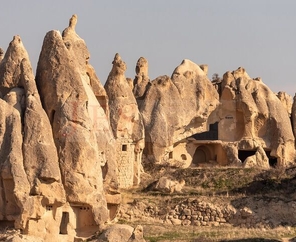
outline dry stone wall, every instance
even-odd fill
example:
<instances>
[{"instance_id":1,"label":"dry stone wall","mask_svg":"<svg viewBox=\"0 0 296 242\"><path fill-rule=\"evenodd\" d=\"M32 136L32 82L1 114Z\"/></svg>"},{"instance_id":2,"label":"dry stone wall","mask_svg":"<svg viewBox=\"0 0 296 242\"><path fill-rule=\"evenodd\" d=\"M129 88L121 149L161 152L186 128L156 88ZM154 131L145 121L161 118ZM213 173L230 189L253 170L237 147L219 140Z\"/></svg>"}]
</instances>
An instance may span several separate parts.
<instances>
[{"instance_id":1,"label":"dry stone wall","mask_svg":"<svg viewBox=\"0 0 296 242\"><path fill-rule=\"evenodd\" d=\"M153 202L135 200L134 203L122 205L118 215L118 219L130 221L149 221L153 223L168 224L187 226L231 226L246 228L272 228L286 224L292 226L296 224L295 216L291 213L296 205L295 201L288 202L277 199L264 200L264 198L250 198L248 203L242 202L238 205L225 202L209 202L208 199L202 198L190 198L182 200L174 205L164 205L151 200Z\"/></svg>"}]
</instances>

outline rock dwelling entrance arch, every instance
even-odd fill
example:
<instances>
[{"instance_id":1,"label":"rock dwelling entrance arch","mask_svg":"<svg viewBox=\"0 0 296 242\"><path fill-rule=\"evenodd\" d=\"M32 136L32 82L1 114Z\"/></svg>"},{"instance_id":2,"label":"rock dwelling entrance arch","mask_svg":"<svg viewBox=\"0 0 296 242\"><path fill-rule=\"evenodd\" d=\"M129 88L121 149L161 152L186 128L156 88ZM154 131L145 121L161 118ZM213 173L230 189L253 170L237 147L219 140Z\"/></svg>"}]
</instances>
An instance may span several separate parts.
<instances>
[{"instance_id":1,"label":"rock dwelling entrance arch","mask_svg":"<svg viewBox=\"0 0 296 242\"><path fill-rule=\"evenodd\" d=\"M194 154L191 167L192 166L198 166L202 164L208 163L211 158L211 153L207 146L202 145L202 146L197 147Z\"/></svg>"}]
</instances>

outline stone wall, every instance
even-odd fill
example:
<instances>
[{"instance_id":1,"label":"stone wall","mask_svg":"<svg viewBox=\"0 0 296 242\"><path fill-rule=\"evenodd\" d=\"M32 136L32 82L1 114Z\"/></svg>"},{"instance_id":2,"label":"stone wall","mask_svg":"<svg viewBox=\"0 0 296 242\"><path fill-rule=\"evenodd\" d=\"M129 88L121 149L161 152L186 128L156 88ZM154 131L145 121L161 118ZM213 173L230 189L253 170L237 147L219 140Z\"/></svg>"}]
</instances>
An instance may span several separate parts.
<instances>
[{"instance_id":1,"label":"stone wall","mask_svg":"<svg viewBox=\"0 0 296 242\"><path fill-rule=\"evenodd\" d=\"M118 177L119 187L122 188L128 188L132 186L133 186L134 167L133 162L134 164L134 145L131 144L127 142L123 143L118 142L117 147L117 153L116 151L117 157L118 173Z\"/></svg>"},{"instance_id":2,"label":"stone wall","mask_svg":"<svg viewBox=\"0 0 296 242\"><path fill-rule=\"evenodd\" d=\"M225 202L217 201L212 203L199 199L193 198L189 198L176 203L173 205L162 206L152 201L141 201L135 200L134 203L121 205L118 215L118 219L130 221L146 221L156 223L169 224L187 226L226 226L224 225L246 228L273 228L284 224L293 226L292 225L296 224L296 220L293 215L292 211L296 205L295 201L287 202L276 199L270 199L266 202L263 198L252 200L252 199L247 203L242 202L239 206ZM163 199L164 203L168 204L172 202L169 200Z\"/></svg>"}]
</instances>

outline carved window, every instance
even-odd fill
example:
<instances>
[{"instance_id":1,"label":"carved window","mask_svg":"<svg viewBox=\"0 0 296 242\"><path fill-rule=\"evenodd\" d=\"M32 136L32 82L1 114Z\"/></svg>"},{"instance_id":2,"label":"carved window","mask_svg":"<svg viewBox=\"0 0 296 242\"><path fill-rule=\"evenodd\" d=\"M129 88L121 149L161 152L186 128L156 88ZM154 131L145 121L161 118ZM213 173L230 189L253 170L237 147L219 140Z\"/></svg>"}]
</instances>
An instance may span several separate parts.
<instances>
[{"instance_id":1,"label":"carved window","mask_svg":"<svg viewBox=\"0 0 296 242\"><path fill-rule=\"evenodd\" d=\"M187 156L184 154L181 155L182 160L187 160Z\"/></svg>"},{"instance_id":2,"label":"carved window","mask_svg":"<svg viewBox=\"0 0 296 242\"><path fill-rule=\"evenodd\" d=\"M123 145L122 146L122 151L127 151L127 145L125 144Z\"/></svg>"}]
</instances>

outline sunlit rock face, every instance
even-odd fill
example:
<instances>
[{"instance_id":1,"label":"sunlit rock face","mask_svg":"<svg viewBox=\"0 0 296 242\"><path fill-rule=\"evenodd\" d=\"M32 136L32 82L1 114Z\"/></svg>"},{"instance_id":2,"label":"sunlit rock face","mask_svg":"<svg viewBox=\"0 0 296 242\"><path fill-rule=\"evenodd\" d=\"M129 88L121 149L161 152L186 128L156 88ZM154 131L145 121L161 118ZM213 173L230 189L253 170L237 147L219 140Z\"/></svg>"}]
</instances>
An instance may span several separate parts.
<instances>
[{"instance_id":1,"label":"sunlit rock face","mask_svg":"<svg viewBox=\"0 0 296 242\"><path fill-rule=\"evenodd\" d=\"M148 75L148 61L144 57L140 57L137 62L136 65L136 69L135 67L136 74L135 78L133 82L133 91L134 95L138 102L139 106L141 105L142 101L145 97L146 91L150 84L150 79Z\"/></svg>"},{"instance_id":2,"label":"sunlit rock face","mask_svg":"<svg viewBox=\"0 0 296 242\"><path fill-rule=\"evenodd\" d=\"M174 71L171 78L167 76L161 76L152 81L148 89L140 109L143 116L146 134L146 143L148 156L152 156L157 162L163 162L168 159L168 155L172 150L173 144L194 134L206 131L211 113L216 109L219 104L219 98L217 92L207 77L205 72L196 64L189 60L184 60Z\"/></svg>"},{"instance_id":3,"label":"sunlit rock face","mask_svg":"<svg viewBox=\"0 0 296 242\"><path fill-rule=\"evenodd\" d=\"M281 101L283 105L286 109L289 115L290 116L291 116L292 108L293 100L291 96L285 92L281 91L276 94L280 101Z\"/></svg>"},{"instance_id":4,"label":"sunlit rock face","mask_svg":"<svg viewBox=\"0 0 296 242\"><path fill-rule=\"evenodd\" d=\"M19 36L15 36L10 43L5 55L0 65L0 88L3 99L0 99L0 174L1 183L0 188L1 192L0 201L0 220L10 221L14 222L16 228L26 231L31 224L37 221L47 221L43 228L53 232L57 232L58 226L53 226L59 223L52 218L46 219L46 207L50 206L57 208L66 203L65 195L58 160L57 151L54 142L49 120L45 112L42 107L28 55Z\"/></svg>"},{"instance_id":5,"label":"sunlit rock face","mask_svg":"<svg viewBox=\"0 0 296 242\"><path fill-rule=\"evenodd\" d=\"M94 92L92 86L94 75L91 76L88 71L89 67L88 60L90 56L84 41L76 34L75 27L77 20L77 16L73 15L70 21L69 27L64 30L62 35L57 31L50 31L45 36L38 64L36 79L44 108L49 118L52 128L55 144L57 148L62 176L68 202L72 205L85 205L90 207L93 219L97 225L104 223L108 218L108 211L103 186L103 176L101 167L105 166L107 154L109 152L113 137L105 111L101 105ZM116 165L110 165L115 160L108 160L110 169L108 170L109 174L114 170L114 177L110 178L110 182L116 183L116 179L115 175ZM106 94L100 85L97 85L97 90L102 97Z\"/></svg>"},{"instance_id":6,"label":"sunlit rock face","mask_svg":"<svg viewBox=\"0 0 296 242\"><path fill-rule=\"evenodd\" d=\"M109 98L110 120L113 133L117 141L117 147L116 151L119 174L119 181L120 187L125 188L131 187L134 185L138 185L140 181L141 159L144 146L144 127L142 118L140 114L136 100L131 87L125 76L126 67L125 63L118 54L116 54L112 63L113 65L105 85L105 88Z\"/></svg>"},{"instance_id":7,"label":"sunlit rock face","mask_svg":"<svg viewBox=\"0 0 296 242\"><path fill-rule=\"evenodd\" d=\"M294 139L291 124L287 110L278 97L258 78L253 79L249 77L244 68L241 67L234 71L225 73L221 84L222 88L221 100L221 105L219 113L219 139L223 141L238 142L238 150L255 150L259 147L263 147L271 156L277 159L277 166L285 166L294 161Z\"/></svg>"}]
</instances>

